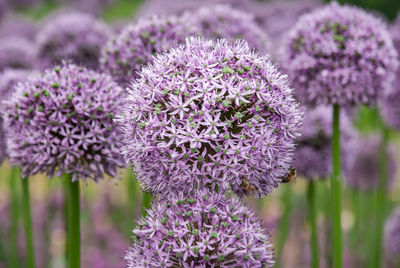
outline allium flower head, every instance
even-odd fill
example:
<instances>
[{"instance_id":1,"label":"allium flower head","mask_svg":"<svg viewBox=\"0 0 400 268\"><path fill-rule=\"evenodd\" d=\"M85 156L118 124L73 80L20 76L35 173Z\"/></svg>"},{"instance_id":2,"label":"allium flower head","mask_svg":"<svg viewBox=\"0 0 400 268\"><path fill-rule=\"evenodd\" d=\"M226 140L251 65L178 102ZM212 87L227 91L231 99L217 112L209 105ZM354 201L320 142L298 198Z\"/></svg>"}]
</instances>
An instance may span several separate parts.
<instances>
[{"instance_id":1,"label":"allium flower head","mask_svg":"<svg viewBox=\"0 0 400 268\"><path fill-rule=\"evenodd\" d=\"M380 179L379 171L380 153L380 146L381 142L379 136L374 136L361 139L357 142L355 153L355 160L349 171L344 178L349 186L356 189L365 191L377 189ZM387 147L387 189L390 189L393 184L396 170L395 153L393 146L394 145L389 143Z\"/></svg>"},{"instance_id":2,"label":"allium flower head","mask_svg":"<svg viewBox=\"0 0 400 268\"><path fill-rule=\"evenodd\" d=\"M10 160L15 165L21 167L23 176L28 176L40 172L46 172L50 176L60 176L67 173L72 174L73 180L90 178L96 181L103 177L103 173L115 177L117 167L123 166L117 145L118 136L119 132L113 121L113 116L118 113L121 102L122 89L107 75L101 74L70 64L48 70L42 75L30 76L28 80L17 85L15 94L5 105L4 120L7 131L7 143Z\"/></svg>"},{"instance_id":3,"label":"allium flower head","mask_svg":"<svg viewBox=\"0 0 400 268\"><path fill-rule=\"evenodd\" d=\"M39 48L39 56L44 67L49 67L60 63L64 60L71 60L75 63L93 69L97 69L101 48L108 39L111 34L110 29L102 22L88 14L75 12L77 13L65 13L48 20L43 28L38 34L37 41Z\"/></svg>"},{"instance_id":4,"label":"allium flower head","mask_svg":"<svg viewBox=\"0 0 400 268\"><path fill-rule=\"evenodd\" d=\"M255 22L254 17L250 14L233 8L228 5L217 5L202 8L188 17L190 20L189 24L193 25L200 30L200 31L206 38L219 39L227 39L228 41L232 41L236 39L243 39L247 41L250 47L250 48L257 49L264 52L269 49L269 39L263 31Z\"/></svg>"},{"instance_id":5,"label":"allium flower head","mask_svg":"<svg viewBox=\"0 0 400 268\"><path fill-rule=\"evenodd\" d=\"M193 37L187 39L185 44L156 57L153 64L143 68L138 79L132 82L122 116L118 120L123 129L124 154L128 162L134 166L145 189L155 192L165 192L170 190L185 191L200 185L216 186L223 191L230 187L241 196L246 193L241 185L250 184L255 195L260 196L270 193L287 173L291 165L295 139L298 133L303 113L292 96L292 89L288 86L287 77L279 73L266 56L262 56L250 49L245 41L241 40L231 44L225 40L213 41Z\"/></svg>"},{"instance_id":6,"label":"allium flower head","mask_svg":"<svg viewBox=\"0 0 400 268\"><path fill-rule=\"evenodd\" d=\"M137 228L133 230L135 240L133 245L125 256L129 268L142 267L270 267L274 263L272 246L269 233L262 225L261 221L253 215L252 211L237 198L225 199L223 194L212 194L207 191L200 190L188 196L181 194L171 194L166 198L153 205L146 218L142 218L138 223Z\"/></svg>"},{"instance_id":7,"label":"allium flower head","mask_svg":"<svg viewBox=\"0 0 400 268\"><path fill-rule=\"evenodd\" d=\"M0 72L7 68L13 68L30 69L34 68L36 62L37 50L35 44L31 42L24 38L14 36L6 38L0 38Z\"/></svg>"},{"instance_id":8,"label":"allium flower head","mask_svg":"<svg viewBox=\"0 0 400 268\"><path fill-rule=\"evenodd\" d=\"M301 136L297 141L294 166L296 167L298 175L302 176L308 179L322 179L330 176L332 169L331 164L332 160L331 155L332 129L332 111L331 107L320 106L314 109L308 109L304 114L303 128L302 129ZM343 116L341 118L341 132L342 152L341 157L343 170L347 171L354 161L355 142L356 134L347 117Z\"/></svg>"},{"instance_id":9,"label":"allium flower head","mask_svg":"<svg viewBox=\"0 0 400 268\"><path fill-rule=\"evenodd\" d=\"M385 243L386 249L390 256L392 256L400 260L400 208L398 208L393 211L391 215L388 219L386 223L385 230Z\"/></svg>"},{"instance_id":10,"label":"allium flower head","mask_svg":"<svg viewBox=\"0 0 400 268\"><path fill-rule=\"evenodd\" d=\"M101 64L103 70L108 72L122 84L126 84L134 77L138 77L137 73L143 65L152 62L153 57L156 53L165 52L171 47L184 41L186 37L195 33L187 27L184 19L173 16L166 17L152 16L154 17L138 20L136 24L129 25L121 31L121 33L107 43L102 52L102 56L100 60Z\"/></svg>"},{"instance_id":11,"label":"allium flower head","mask_svg":"<svg viewBox=\"0 0 400 268\"><path fill-rule=\"evenodd\" d=\"M390 36L383 21L357 7L341 6L335 2L301 16L296 25L291 31L285 47L285 64L292 78L300 100L310 105L326 104L355 105L361 103L368 104L375 103L392 81L396 69L398 65L397 56Z\"/></svg>"}]
</instances>

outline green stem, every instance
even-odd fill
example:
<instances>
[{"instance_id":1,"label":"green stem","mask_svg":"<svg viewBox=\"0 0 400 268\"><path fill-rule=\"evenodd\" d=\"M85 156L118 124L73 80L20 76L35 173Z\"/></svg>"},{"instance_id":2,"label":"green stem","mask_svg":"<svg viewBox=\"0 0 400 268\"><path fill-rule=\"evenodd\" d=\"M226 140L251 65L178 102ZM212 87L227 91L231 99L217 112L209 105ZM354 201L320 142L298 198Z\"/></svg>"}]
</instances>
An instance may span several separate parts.
<instances>
[{"instance_id":1,"label":"green stem","mask_svg":"<svg viewBox=\"0 0 400 268\"><path fill-rule=\"evenodd\" d=\"M11 219L10 226L10 242L9 240L10 245L9 249L10 255L9 253L10 259L10 268L16 268L20 267L18 257L18 249L17 245L18 233L18 222L19 214L18 212L19 208L19 204L17 186L18 177L19 172L17 167L12 167L10 179L9 181L11 201L10 218Z\"/></svg>"},{"instance_id":2,"label":"green stem","mask_svg":"<svg viewBox=\"0 0 400 268\"><path fill-rule=\"evenodd\" d=\"M340 154L341 150L340 143L340 109L338 104L333 104L333 126L332 149L332 163L333 173L331 179L331 187L332 209L332 238L333 268L342 268L342 240L341 217L341 161Z\"/></svg>"},{"instance_id":3,"label":"green stem","mask_svg":"<svg viewBox=\"0 0 400 268\"><path fill-rule=\"evenodd\" d=\"M27 267L30 268L34 268L35 266L35 257L34 248L33 235L32 222L30 204L29 180L27 177L25 178L21 178L22 190L22 206L24 225L27 250Z\"/></svg>"},{"instance_id":4,"label":"green stem","mask_svg":"<svg viewBox=\"0 0 400 268\"><path fill-rule=\"evenodd\" d=\"M316 193L316 182L312 180L308 183L308 186L307 194L310 211L310 216L311 236L311 240L312 258L311 267L314 268L318 268L319 264L319 255L317 231L317 214Z\"/></svg>"},{"instance_id":5,"label":"green stem","mask_svg":"<svg viewBox=\"0 0 400 268\"><path fill-rule=\"evenodd\" d=\"M62 181L64 185L65 189L64 201L65 225L66 230L65 231L67 235L69 233L68 224L69 219L68 208L68 203L70 184L71 177L70 174L64 174L62 177ZM68 239L66 239L65 244L65 258L66 266L68 266Z\"/></svg>"},{"instance_id":6,"label":"green stem","mask_svg":"<svg viewBox=\"0 0 400 268\"><path fill-rule=\"evenodd\" d=\"M387 147L389 136L389 132L387 128L383 126L382 132L382 136L380 148L379 171L379 175L380 179L376 195L376 223L377 225L375 229L375 250L374 267L379 268L382 264L383 251L382 240L384 224L387 209L386 190L388 172L387 171Z\"/></svg>"},{"instance_id":7,"label":"green stem","mask_svg":"<svg viewBox=\"0 0 400 268\"><path fill-rule=\"evenodd\" d=\"M146 210L150 209L151 202L151 198L152 198L150 193L146 192L143 192L142 204L141 213L144 218L147 214Z\"/></svg>"},{"instance_id":8,"label":"green stem","mask_svg":"<svg viewBox=\"0 0 400 268\"><path fill-rule=\"evenodd\" d=\"M280 267L280 263L282 250L285 242L287 238L289 231L289 227L290 227L289 223L292 206L292 196L291 185L282 185L283 191L282 196L281 196L284 209L279 225L279 232L277 242L277 248L276 263L275 267Z\"/></svg>"},{"instance_id":9,"label":"green stem","mask_svg":"<svg viewBox=\"0 0 400 268\"><path fill-rule=\"evenodd\" d=\"M68 185L66 193L68 195L67 199L68 209L68 219L67 224L68 228L67 239L67 251L68 255L67 268L80 268L80 244L81 240L80 233L80 198L79 181L72 182L71 176L69 176Z\"/></svg>"}]
</instances>

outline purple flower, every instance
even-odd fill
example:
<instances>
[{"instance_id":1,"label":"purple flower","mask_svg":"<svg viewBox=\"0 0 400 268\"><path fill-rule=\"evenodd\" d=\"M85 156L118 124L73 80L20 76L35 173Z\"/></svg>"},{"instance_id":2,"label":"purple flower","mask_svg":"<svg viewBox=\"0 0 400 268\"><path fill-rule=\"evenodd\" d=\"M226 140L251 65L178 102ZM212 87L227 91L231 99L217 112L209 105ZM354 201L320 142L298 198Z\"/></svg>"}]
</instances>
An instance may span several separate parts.
<instances>
[{"instance_id":1,"label":"purple flower","mask_svg":"<svg viewBox=\"0 0 400 268\"><path fill-rule=\"evenodd\" d=\"M174 45L184 42L186 37L195 33L186 26L186 20L174 16L164 17L153 16L147 19L140 19L136 24L129 25L125 28L114 38L108 42L102 52L102 56L100 62L103 70L108 72L122 84L126 84L133 78L139 77L137 73L143 65L153 62L153 56L157 53L165 52Z\"/></svg>"},{"instance_id":2,"label":"purple flower","mask_svg":"<svg viewBox=\"0 0 400 268\"><path fill-rule=\"evenodd\" d=\"M359 8L348 6L341 6L334 2L301 17L290 33L285 48L285 68L289 71L300 100L310 105L328 104L355 105L362 103L367 104L375 103L392 81L396 69L398 65L397 56L393 43L383 21Z\"/></svg>"},{"instance_id":3,"label":"purple flower","mask_svg":"<svg viewBox=\"0 0 400 268\"><path fill-rule=\"evenodd\" d=\"M145 189L159 193L168 193L172 190L186 191L200 185L217 186L222 190L231 188L238 194L243 196L246 192L241 185L249 183L255 195L260 197L270 193L287 173L292 161L295 139L298 135L302 112L292 95L292 90L288 85L286 76L279 73L266 56L262 56L250 49L244 40L230 43L225 40L214 41L191 37L187 39L185 44L173 49L168 53L156 56L153 64L143 68L138 79L131 84L123 111L118 121L123 129L124 153L126 160L135 167L138 177Z\"/></svg>"},{"instance_id":4,"label":"purple flower","mask_svg":"<svg viewBox=\"0 0 400 268\"><path fill-rule=\"evenodd\" d=\"M199 190L187 196L180 193L171 193L164 199L160 199L157 203L153 204L152 209L148 211L148 216L140 220L137 227L133 231L135 240L133 245L125 255L128 268L141 267L230 267L238 265L242 267L270 267L274 262L272 246L269 233L263 226L260 220L254 216L253 212L237 198L225 198L223 194L210 193L206 191Z\"/></svg>"},{"instance_id":5,"label":"purple flower","mask_svg":"<svg viewBox=\"0 0 400 268\"><path fill-rule=\"evenodd\" d=\"M379 151L381 142L379 136L374 136L366 138L358 140L355 152L355 160L345 177L346 183L352 188L364 191L368 191L376 189L378 187L380 178L379 171L380 153ZM395 153L393 145L389 143L387 150L387 189L391 188L394 182L395 174L396 170Z\"/></svg>"},{"instance_id":6,"label":"purple flower","mask_svg":"<svg viewBox=\"0 0 400 268\"><path fill-rule=\"evenodd\" d=\"M385 227L385 244L386 250L390 256L396 258L400 261L400 208L396 208L392 213L390 217L387 220Z\"/></svg>"},{"instance_id":7,"label":"purple flower","mask_svg":"<svg viewBox=\"0 0 400 268\"><path fill-rule=\"evenodd\" d=\"M331 107L320 106L314 109L309 109L305 112L301 136L297 141L297 145L295 153L295 166L299 175L311 180L318 179L324 179L331 175L331 161L332 121L332 111ZM350 121L347 117L343 116L341 118L341 132L342 152L341 157L343 170L347 171L354 161L355 142L356 134L352 126Z\"/></svg>"},{"instance_id":8,"label":"purple flower","mask_svg":"<svg viewBox=\"0 0 400 268\"><path fill-rule=\"evenodd\" d=\"M2 102L8 99L11 95L13 91L14 87L18 82L22 81L29 75L31 71L19 69L8 69L1 73L0 74L0 112L2 109ZM6 156L6 148L4 131L3 126L3 121L0 116L0 164Z\"/></svg>"},{"instance_id":9,"label":"purple flower","mask_svg":"<svg viewBox=\"0 0 400 268\"><path fill-rule=\"evenodd\" d=\"M5 103L5 111L3 117L7 131L8 152L12 164L21 167L23 176L28 176L40 172L46 172L50 176L60 176L66 173L72 174L73 180L90 178L96 181L103 178L103 173L116 177L117 167L123 167L117 144L119 137L119 132L113 121L114 115L120 111L122 90L108 75L101 74L70 64L48 70L44 74L29 77L27 81L16 86L16 92L11 99Z\"/></svg>"},{"instance_id":10,"label":"purple flower","mask_svg":"<svg viewBox=\"0 0 400 268\"><path fill-rule=\"evenodd\" d=\"M194 26L199 29L202 34L207 38L218 39L226 39L230 41L237 39L243 39L247 41L250 47L250 48L257 49L263 52L269 50L269 39L263 31L255 22L254 17L250 14L231 7L227 5L218 5L200 8L197 12L188 14L189 24Z\"/></svg>"},{"instance_id":11,"label":"purple flower","mask_svg":"<svg viewBox=\"0 0 400 268\"><path fill-rule=\"evenodd\" d=\"M111 34L110 29L103 23L90 15L83 13L67 13L56 16L49 20L38 34L37 41L39 49L39 56L44 68L59 64L66 59L71 60L75 63L93 69L97 69L99 64L98 61L102 45L106 42Z\"/></svg>"},{"instance_id":12,"label":"purple flower","mask_svg":"<svg viewBox=\"0 0 400 268\"><path fill-rule=\"evenodd\" d=\"M36 23L30 19L16 14L10 14L7 16L1 21L0 26L0 37L3 38L13 36L21 36L19 37L25 38L29 40L33 40L35 37L37 30Z\"/></svg>"},{"instance_id":13,"label":"purple flower","mask_svg":"<svg viewBox=\"0 0 400 268\"><path fill-rule=\"evenodd\" d=\"M6 38L0 38L0 72L7 68L12 68L31 69L35 66L36 62L37 50L35 44L27 40L27 39L15 36L13 36Z\"/></svg>"}]
</instances>

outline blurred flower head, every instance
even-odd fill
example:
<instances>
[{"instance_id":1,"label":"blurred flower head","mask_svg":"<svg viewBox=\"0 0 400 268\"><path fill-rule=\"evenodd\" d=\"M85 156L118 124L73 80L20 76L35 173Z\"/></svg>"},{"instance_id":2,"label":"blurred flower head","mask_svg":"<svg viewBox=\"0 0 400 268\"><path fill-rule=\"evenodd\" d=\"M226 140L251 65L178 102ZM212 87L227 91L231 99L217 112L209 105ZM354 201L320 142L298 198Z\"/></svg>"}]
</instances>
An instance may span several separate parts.
<instances>
[{"instance_id":1,"label":"blurred flower head","mask_svg":"<svg viewBox=\"0 0 400 268\"><path fill-rule=\"evenodd\" d=\"M106 24L88 14L76 12L68 12L53 17L47 21L37 36L37 40L39 51L39 58L42 67L46 68L59 64L64 60L70 60L75 63L93 69L98 69L100 52L103 45L111 35L111 31Z\"/></svg>"},{"instance_id":2,"label":"blurred flower head","mask_svg":"<svg viewBox=\"0 0 400 268\"><path fill-rule=\"evenodd\" d=\"M327 104L356 105L361 103L368 104L376 103L377 100L389 86L394 77L394 73L398 65L397 56L394 46L385 24L382 20L357 7L342 6L334 2L321 8L316 9L310 13L302 16L289 34L285 47L285 67L289 72L293 81L297 96L302 102L311 105Z\"/></svg>"},{"instance_id":3,"label":"blurred flower head","mask_svg":"<svg viewBox=\"0 0 400 268\"><path fill-rule=\"evenodd\" d=\"M165 52L171 47L184 41L186 37L194 33L194 31L187 27L185 19L173 16L165 17L154 16L146 19L141 19L135 23L124 28L116 37L111 39L105 46L102 52L101 63L102 69L115 77L118 82L125 85L134 78L138 77L138 73L142 66L152 62L154 54Z\"/></svg>"},{"instance_id":4,"label":"blurred flower head","mask_svg":"<svg viewBox=\"0 0 400 268\"><path fill-rule=\"evenodd\" d=\"M133 82L128 90L128 96L122 114L118 120L123 130L124 154L127 161L135 167L139 178L145 189L158 193L169 193L170 190L187 191L197 186L206 185L210 187L216 186L222 191L230 187L239 195L250 194L242 185L248 185L254 195L264 196L273 190L287 173L291 165L295 139L298 135L302 117L302 112L292 95L292 90L288 85L286 76L279 73L266 56L261 56L250 49L244 40L230 43L225 40L214 41L193 37L187 39L185 44L156 57L153 64L143 68L138 79Z\"/></svg>"},{"instance_id":5,"label":"blurred flower head","mask_svg":"<svg viewBox=\"0 0 400 268\"><path fill-rule=\"evenodd\" d=\"M270 43L269 39L262 29L256 24L253 16L249 13L233 8L228 5L211 5L213 6L204 7L193 13L189 13L187 17L189 18L189 24L200 30L200 32L204 37L214 39L225 39L229 41L233 41L236 39L243 39L248 42L250 48L265 52L270 49Z\"/></svg>"},{"instance_id":6,"label":"blurred flower head","mask_svg":"<svg viewBox=\"0 0 400 268\"><path fill-rule=\"evenodd\" d=\"M295 154L295 166L299 175L311 180L316 179L324 179L331 175L332 167L331 149L332 135L332 107L320 106L313 109L307 109L304 114L303 129L302 127L301 137L297 140L297 144ZM342 167L345 174L354 161L354 156L356 132L352 127L350 120L345 116L341 116L341 155Z\"/></svg>"},{"instance_id":7,"label":"blurred flower head","mask_svg":"<svg viewBox=\"0 0 400 268\"><path fill-rule=\"evenodd\" d=\"M15 36L9 37L0 39L0 72L7 68L26 69L33 69L37 62L36 58L37 54L37 50L34 43L24 38Z\"/></svg>"},{"instance_id":8,"label":"blurred flower head","mask_svg":"<svg viewBox=\"0 0 400 268\"><path fill-rule=\"evenodd\" d=\"M90 178L96 181L104 177L103 172L111 176L116 176L117 168L123 166L117 144L119 137L119 132L113 121L114 115L118 113L121 102L122 89L107 75L98 73L72 64L66 64L47 71L43 74L29 77L27 81L20 83L16 86L16 92L10 100L5 102L5 111L3 115L7 138L8 153L12 164L20 167L22 171L22 176L28 176L40 172L46 172L50 176L60 176L67 173L72 174L73 180Z\"/></svg>"},{"instance_id":9,"label":"blurred flower head","mask_svg":"<svg viewBox=\"0 0 400 268\"><path fill-rule=\"evenodd\" d=\"M137 227L133 231L135 240L133 245L125 255L128 268L141 267L231 267L239 265L243 267L270 267L274 264L273 249L269 234L260 221L247 206L243 205L238 198L227 198L222 194L217 194L199 190L187 196L181 194L171 194L167 197L154 204L152 209L148 211L148 216L139 221Z\"/></svg>"},{"instance_id":10,"label":"blurred flower head","mask_svg":"<svg viewBox=\"0 0 400 268\"><path fill-rule=\"evenodd\" d=\"M349 186L355 189L366 191L374 190L378 187L380 179L379 169L380 161L380 149L381 139L377 136L370 136L372 137L363 138L358 140L355 152L355 161L344 178ZM394 181L396 168L395 153L393 144L389 143L386 150L387 150L387 189L391 189Z\"/></svg>"}]
</instances>

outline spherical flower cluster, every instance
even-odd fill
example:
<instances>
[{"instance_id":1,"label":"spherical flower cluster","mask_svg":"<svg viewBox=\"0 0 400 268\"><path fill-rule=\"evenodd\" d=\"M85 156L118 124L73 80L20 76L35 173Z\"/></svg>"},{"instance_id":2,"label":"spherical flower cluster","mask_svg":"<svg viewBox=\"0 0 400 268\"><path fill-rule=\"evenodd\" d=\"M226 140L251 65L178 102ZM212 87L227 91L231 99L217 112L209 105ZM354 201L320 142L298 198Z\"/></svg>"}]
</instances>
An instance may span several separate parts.
<instances>
[{"instance_id":1,"label":"spherical flower cluster","mask_svg":"<svg viewBox=\"0 0 400 268\"><path fill-rule=\"evenodd\" d=\"M269 233L262 225L261 221L256 218L248 207L244 205L236 198L225 199L224 195L199 190L188 196L174 193L154 204L152 209L148 211L149 215L138 222L137 228L133 230L135 242L125 256L129 268L140 267L265 267L270 267L274 263L272 246Z\"/></svg>"},{"instance_id":2,"label":"spherical flower cluster","mask_svg":"<svg viewBox=\"0 0 400 268\"><path fill-rule=\"evenodd\" d=\"M190 20L189 24L193 25L200 30L201 34L207 38L218 39L226 39L230 41L237 39L242 39L246 40L252 49L257 49L263 52L267 51L269 47L269 39L261 28L256 24L253 16L252 15L233 8L227 5L219 5L215 6L204 7L199 10L188 17Z\"/></svg>"},{"instance_id":3,"label":"spherical flower cluster","mask_svg":"<svg viewBox=\"0 0 400 268\"><path fill-rule=\"evenodd\" d=\"M31 42L26 39L20 37L12 36L13 37L4 38L0 39L0 72L7 68L13 68L30 69L34 68L35 64L37 63L36 58L37 54L37 50L35 44Z\"/></svg>"},{"instance_id":4,"label":"spherical flower cluster","mask_svg":"<svg viewBox=\"0 0 400 268\"><path fill-rule=\"evenodd\" d=\"M110 73L116 80L125 85L134 77L138 77L137 73L143 65L152 62L153 56L157 53L165 52L171 47L184 41L186 37L195 33L186 26L185 20L174 16L164 17L153 16L152 18L138 20L137 24L129 25L117 36L109 41L103 50L100 61L102 69Z\"/></svg>"},{"instance_id":5,"label":"spherical flower cluster","mask_svg":"<svg viewBox=\"0 0 400 268\"><path fill-rule=\"evenodd\" d=\"M292 161L295 139L298 135L302 117L302 112L292 95L292 90L288 85L286 76L279 73L266 56L262 56L250 49L245 41L241 40L231 44L225 40L213 41L193 37L187 39L185 44L173 49L168 53L157 56L152 65L143 68L138 79L132 83L122 114L118 121L123 129L124 153L126 160L135 167L138 177L145 189L160 193L172 191L186 191L200 185L217 186L221 190L232 189L240 196L247 193L246 188L250 188L252 194L261 197L271 192L288 172Z\"/></svg>"},{"instance_id":6,"label":"spherical flower cluster","mask_svg":"<svg viewBox=\"0 0 400 268\"><path fill-rule=\"evenodd\" d=\"M300 100L310 105L327 104L354 105L361 103L368 104L375 103L392 81L398 64L396 52L384 22L359 8L347 6L341 6L335 2L302 16L290 33L285 48L285 68L289 71Z\"/></svg>"},{"instance_id":7,"label":"spherical flower cluster","mask_svg":"<svg viewBox=\"0 0 400 268\"><path fill-rule=\"evenodd\" d=\"M71 174L73 180L90 178L96 181L103 178L103 173L115 177L117 167L123 166L118 148L119 132L113 121L114 115L118 113L121 103L122 89L107 75L97 73L71 64L48 70L42 75L32 76L26 81L17 85L15 93L11 99L5 103L5 111L3 116L6 130L8 151L11 163L22 168L22 176L28 176L40 172L46 172L50 176L60 176L67 173Z\"/></svg>"},{"instance_id":8,"label":"spherical flower cluster","mask_svg":"<svg viewBox=\"0 0 400 268\"><path fill-rule=\"evenodd\" d=\"M0 112L2 109L2 102L8 99L11 95L13 91L14 87L18 82L22 81L29 75L31 71L20 69L8 69L0 74ZM0 165L2 161L6 156L6 147L4 131L3 126L3 121L0 116Z\"/></svg>"},{"instance_id":9,"label":"spherical flower cluster","mask_svg":"<svg viewBox=\"0 0 400 268\"><path fill-rule=\"evenodd\" d=\"M39 49L39 54L42 64L45 68L58 64L67 59L72 61L77 64L93 69L97 69L99 64L98 62L102 45L106 42L111 34L110 29L103 23L90 15L83 13L67 13L56 16L48 21L43 28L38 34L37 41Z\"/></svg>"},{"instance_id":10,"label":"spherical flower cluster","mask_svg":"<svg viewBox=\"0 0 400 268\"><path fill-rule=\"evenodd\" d=\"M392 256L398 259L400 259L400 208L398 208L393 211L391 215L388 219L385 226L385 245L386 249L390 256Z\"/></svg>"},{"instance_id":11,"label":"spherical flower cluster","mask_svg":"<svg viewBox=\"0 0 400 268\"><path fill-rule=\"evenodd\" d=\"M37 31L36 24L35 22L28 18L23 16L14 14L9 14L11 15L8 15L1 21L0 26L0 37L3 38L13 36L18 36L31 40L35 37Z\"/></svg>"},{"instance_id":12,"label":"spherical flower cluster","mask_svg":"<svg viewBox=\"0 0 400 268\"><path fill-rule=\"evenodd\" d=\"M379 137L375 136L361 139L357 142L355 153L355 160L345 177L346 183L352 188L364 191L368 191L376 189L378 187L380 179L379 169L380 157L380 146L381 142ZM390 189L394 182L396 167L395 155L394 148L389 144L387 147L387 189Z\"/></svg>"},{"instance_id":13,"label":"spherical flower cluster","mask_svg":"<svg viewBox=\"0 0 400 268\"><path fill-rule=\"evenodd\" d=\"M327 178L331 175L332 167L331 149L332 133L332 112L331 107L320 106L314 109L309 109L305 112L301 136L297 141L297 145L295 153L295 162L294 166L297 170L297 174L311 180ZM351 166L354 160L355 140L356 134L347 117L343 116L341 118L341 139L342 145L341 152L342 167L344 171L347 171Z\"/></svg>"}]
</instances>

